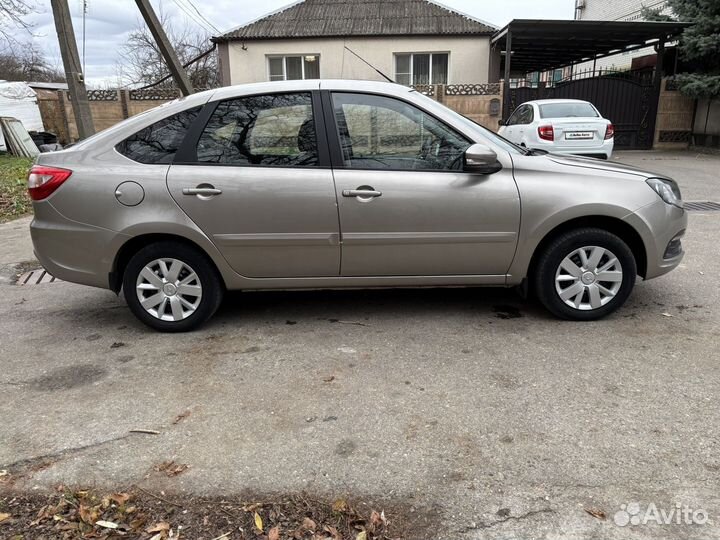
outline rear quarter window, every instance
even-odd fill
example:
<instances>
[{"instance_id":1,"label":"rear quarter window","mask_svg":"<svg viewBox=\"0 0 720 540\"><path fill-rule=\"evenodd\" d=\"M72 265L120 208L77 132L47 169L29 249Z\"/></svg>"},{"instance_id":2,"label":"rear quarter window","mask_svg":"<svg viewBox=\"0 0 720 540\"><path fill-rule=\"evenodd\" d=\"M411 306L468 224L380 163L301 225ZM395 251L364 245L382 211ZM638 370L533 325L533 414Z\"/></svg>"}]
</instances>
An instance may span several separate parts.
<instances>
[{"instance_id":1,"label":"rear quarter window","mask_svg":"<svg viewBox=\"0 0 720 540\"><path fill-rule=\"evenodd\" d=\"M165 118L140 130L117 145L116 150L123 155L137 162L145 164L169 164L173 159L184 139L190 126L197 117L201 107L196 107Z\"/></svg>"},{"instance_id":2,"label":"rear quarter window","mask_svg":"<svg viewBox=\"0 0 720 540\"><path fill-rule=\"evenodd\" d=\"M560 118L581 117L585 118L592 117L600 117L593 106L588 103L554 103L552 104L544 104L539 106L541 118Z\"/></svg>"}]
</instances>

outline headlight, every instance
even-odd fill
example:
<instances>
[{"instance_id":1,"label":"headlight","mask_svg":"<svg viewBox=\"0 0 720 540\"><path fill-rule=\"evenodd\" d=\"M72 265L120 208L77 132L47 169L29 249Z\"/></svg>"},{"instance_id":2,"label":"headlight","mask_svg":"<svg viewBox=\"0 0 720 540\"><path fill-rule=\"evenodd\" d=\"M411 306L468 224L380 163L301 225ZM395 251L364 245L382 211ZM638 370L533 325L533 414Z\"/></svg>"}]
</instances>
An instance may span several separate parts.
<instances>
[{"instance_id":1,"label":"headlight","mask_svg":"<svg viewBox=\"0 0 720 540\"><path fill-rule=\"evenodd\" d=\"M662 178L648 178L646 181L649 186L658 194L665 203L675 206L679 208L683 208L683 204L680 190L677 184L674 180Z\"/></svg>"}]
</instances>

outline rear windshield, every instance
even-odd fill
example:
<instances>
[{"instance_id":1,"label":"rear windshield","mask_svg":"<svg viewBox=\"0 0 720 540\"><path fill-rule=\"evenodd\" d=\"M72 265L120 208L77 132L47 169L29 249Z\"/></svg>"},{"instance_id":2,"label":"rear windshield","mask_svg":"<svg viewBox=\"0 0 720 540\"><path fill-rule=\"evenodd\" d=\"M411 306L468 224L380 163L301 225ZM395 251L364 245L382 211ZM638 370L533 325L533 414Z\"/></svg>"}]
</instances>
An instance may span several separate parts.
<instances>
[{"instance_id":1,"label":"rear windshield","mask_svg":"<svg viewBox=\"0 0 720 540\"><path fill-rule=\"evenodd\" d=\"M557 118L580 117L598 117L599 115L593 106L588 103L554 103L550 104L539 105L540 113L541 118Z\"/></svg>"}]
</instances>

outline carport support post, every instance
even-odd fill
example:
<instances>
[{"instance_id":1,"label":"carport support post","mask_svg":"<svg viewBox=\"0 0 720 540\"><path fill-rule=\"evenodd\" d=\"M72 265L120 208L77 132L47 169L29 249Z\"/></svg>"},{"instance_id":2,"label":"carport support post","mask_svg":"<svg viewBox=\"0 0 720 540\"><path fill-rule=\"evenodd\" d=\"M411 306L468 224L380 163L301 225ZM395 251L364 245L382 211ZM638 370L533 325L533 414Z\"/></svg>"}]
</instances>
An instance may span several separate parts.
<instances>
[{"instance_id":1,"label":"carport support post","mask_svg":"<svg viewBox=\"0 0 720 540\"><path fill-rule=\"evenodd\" d=\"M510 29L508 29L506 38L504 74L503 103L503 119L507 119L510 113L510 106L511 102L510 97L510 77L511 69L512 33Z\"/></svg>"},{"instance_id":2,"label":"carport support post","mask_svg":"<svg viewBox=\"0 0 720 540\"><path fill-rule=\"evenodd\" d=\"M665 47L665 38L663 35L659 40L656 46L657 56L653 84L653 105L650 111L649 126L649 132L652 138L649 143L649 148L653 148L655 141L655 137L656 121L658 112L660 95L662 87L664 57Z\"/></svg>"},{"instance_id":3,"label":"carport support post","mask_svg":"<svg viewBox=\"0 0 720 540\"><path fill-rule=\"evenodd\" d=\"M72 101L72 107L78 132L79 138L84 139L94 134L95 130L82 71L69 8L67 0L51 0L52 10L69 91ZM70 142L70 134L68 129L68 142Z\"/></svg>"}]
</instances>

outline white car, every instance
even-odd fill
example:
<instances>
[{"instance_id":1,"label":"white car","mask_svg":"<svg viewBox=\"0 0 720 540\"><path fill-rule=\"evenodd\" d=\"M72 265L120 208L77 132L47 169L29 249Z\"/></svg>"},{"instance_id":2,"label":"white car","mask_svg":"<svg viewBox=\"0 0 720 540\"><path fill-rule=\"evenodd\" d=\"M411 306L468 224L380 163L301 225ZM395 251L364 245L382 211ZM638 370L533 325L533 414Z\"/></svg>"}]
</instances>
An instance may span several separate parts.
<instances>
[{"instance_id":1,"label":"white car","mask_svg":"<svg viewBox=\"0 0 720 540\"><path fill-rule=\"evenodd\" d=\"M563 99L546 99L526 102L519 106L506 121L500 123L499 134L515 144L532 149L539 149L554 153L579 155L604 159L610 159L614 145L614 126L609 120L605 119L591 103L579 100Z\"/></svg>"}]
</instances>

